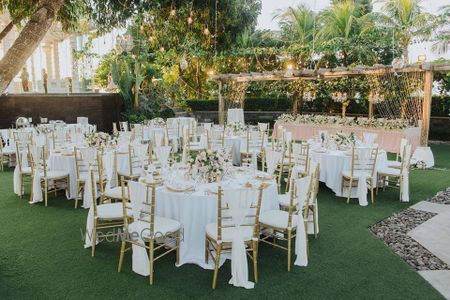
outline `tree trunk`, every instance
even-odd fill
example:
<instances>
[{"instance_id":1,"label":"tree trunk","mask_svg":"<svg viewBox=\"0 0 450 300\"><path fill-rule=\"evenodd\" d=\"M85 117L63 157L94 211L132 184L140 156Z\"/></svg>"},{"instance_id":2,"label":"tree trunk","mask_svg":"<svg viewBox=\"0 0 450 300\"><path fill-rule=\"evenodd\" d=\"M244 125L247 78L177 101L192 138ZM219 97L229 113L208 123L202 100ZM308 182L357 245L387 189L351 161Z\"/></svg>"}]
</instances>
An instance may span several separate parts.
<instances>
[{"instance_id":1,"label":"tree trunk","mask_svg":"<svg viewBox=\"0 0 450 300\"><path fill-rule=\"evenodd\" d=\"M36 11L33 14L27 24L22 30L18 37L0 62L0 92L3 93L13 79L18 73L27 60L33 53L51 26L55 18L56 13L60 8L64 2L64 0L41 0Z\"/></svg>"},{"instance_id":2,"label":"tree trunk","mask_svg":"<svg viewBox=\"0 0 450 300\"><path fill-rule=\"evenodd\" d=\"M0 42L2 41L4 37L6 37L7 34L12 30L14 26L14 22L12 21L10 21L6 27L0 32Z\"/></svg>"}]
</instances>

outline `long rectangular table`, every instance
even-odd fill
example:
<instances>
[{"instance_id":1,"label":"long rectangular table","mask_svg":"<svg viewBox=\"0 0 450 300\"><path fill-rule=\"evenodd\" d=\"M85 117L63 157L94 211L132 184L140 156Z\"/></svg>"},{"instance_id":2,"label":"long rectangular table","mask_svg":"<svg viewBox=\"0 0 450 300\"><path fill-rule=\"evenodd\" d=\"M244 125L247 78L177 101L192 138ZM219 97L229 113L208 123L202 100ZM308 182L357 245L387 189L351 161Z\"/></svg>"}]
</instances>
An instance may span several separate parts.
<instances>
[{"instance_id":1,"label":"long rectangular table","mask_svg":"<svg viewBox=\"0 0 450 300\"><path fill-rule=\"evenodd\" d=\"M288 131L292 133L293 140L307 140L319 134L319 130L326 130L331 134L342 131L346 134L354 133L361 140L364 132L376 133L378 137L376 141L380 148L393 153L398 153L401 139L406 138L411 143L413 152L420 144L420 138L421 134L420 127L412 127L400 130L389 130L374 128L350 127L326 125L300 124L296 124L276 122L274 126L274 131L273 136L279 138L281 135L279 128L281 126Z\"/></svg>"}]
</instances>

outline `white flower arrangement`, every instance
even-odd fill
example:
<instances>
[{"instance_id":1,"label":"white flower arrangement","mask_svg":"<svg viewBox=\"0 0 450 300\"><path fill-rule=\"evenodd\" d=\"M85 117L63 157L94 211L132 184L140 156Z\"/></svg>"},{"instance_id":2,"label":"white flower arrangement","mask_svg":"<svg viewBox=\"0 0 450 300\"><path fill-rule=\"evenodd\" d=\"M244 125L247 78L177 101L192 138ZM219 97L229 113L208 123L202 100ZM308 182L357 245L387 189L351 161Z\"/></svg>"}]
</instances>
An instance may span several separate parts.
<instances>
[{"instance_id":1,"label":"white flower arrangement","mask_svg":"<svg viewBox=\"0 0 450 300\"><path fill-rule=\"evenodd\" d=\"M356 140L355 136L353 132L348 135L342 132L338 132L330 136L330 139L334 141L338 147L346 147L352 145L352 146L355 145L356 141Z\"/></svg>"},{"instance_id":2,"label":"white flower arrangement","mask_svg":"<svg viewBox=\"0 0 450 300\"><path fill-rule=\"evenodd\" d=\"M282 114L277 120L279 123L296 124L329 125L340 126L352 127L375 128L387 130L399 130L404 129L409 127L409 123L407 120L399 119L352 119L342 118L334 116L315 115L307 114L300 114L296 115L290 114Z\"/></svg>"},{"instance_id":3,"label":"white flower arrangement","mask_svg":"<svg viewBox=\"0 0 450 300\"><path fill-rule=\"evenodd\" d=\"M215 151L207 150L199 152L195 158L191 158L189 162L191 168L192 174L200 174L204 176L208 181L219 181L225 172L229 161L228 155L223 150Z\"/></svg>"},{"instance_id":4,"label":"white flower arrangement","mask_svg":"<svg viewBox=\"0 0 450 300\"><path fill-rule=\"evenodd\" d=\"M91 147L105 147L111 145L114 141L114 139L108 134L104 132L97 132L93 133L89 133L85 134L85 140L87 144Z\"/></svg>"},{"instance_id":5,"label":"white flower arrangement","mask_svg":"<svg viewBox=\"0 0 450 300\"><path fill-rule=\"evenodd\" d=\"M414 167L417 169L425 169L427 168L427 164L422 160L420 160L418 161L414 164Z\"/></svg>"},{"instance_id":6,"label":"white flower arrangement","mask_svg":"<svg viewBox=\"0 0 450 300\"><path fill-rule=\"evenodd\" d=\"M241 122L229 122L231 123L227 123L226 127L230 130L235 134L240 134L241 132L246 130L246 125Z\"/></svg>"},{"instance_id":7,"label":"white flower arrangement","mask_svg":"<svg viewBox=\"0 0 450 300\"><path fill-rule=\"evenodd\" d=\"M165 127L166 125L166 123L164 119L159 117L152 119L149 123L155 127Z\"/></svg>"}]
</instances>

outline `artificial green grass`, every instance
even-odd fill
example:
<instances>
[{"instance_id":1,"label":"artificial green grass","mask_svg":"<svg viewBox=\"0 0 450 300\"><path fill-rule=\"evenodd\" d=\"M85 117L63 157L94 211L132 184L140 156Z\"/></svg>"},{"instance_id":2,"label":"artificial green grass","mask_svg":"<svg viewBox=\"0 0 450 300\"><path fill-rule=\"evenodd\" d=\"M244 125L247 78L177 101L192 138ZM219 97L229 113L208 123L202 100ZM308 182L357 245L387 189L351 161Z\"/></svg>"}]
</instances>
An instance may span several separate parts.
<instances>
[{"instance_id":1,"label":"artificial green grass","mask_svg":"<svg viewBox=\"0 0 450 300\"><path fill-rule=\"evenodd\" d=\"M136 298L223 298L298 298L315 299L319 298L340 299L441 299L442 296L368 230L368 226L433 195L449 185L450 165L450 146L438 145L433 147L437 167L432 170L414 170L411 175L411 203L399 203L397 190L391 189L379 194L374 205L360 207L354 199L350 205L345 205L345 199L336 197L322 184L319 195L320 231L317 241L311 235L309 264L307 268L294 267L289 274L286 269L286 252L267 245L260 245L259 264L259 281L252 290L232 287L228 282L230 275L230 265L229 261L220 269L217 290L211 290L212 271L205 270L195 265L175 266L175 255L170 255L155 263L155 286L149 287L147 278L131 272L131 254L126 256L122 273L117 273L119 243L102 243L97 247L95 259L90 256L90 249L84 249L80 230L84 230L88 210L73 209L73 201L51 197L47 208L40 204L30 205L27 199L19 199L12 191L12 171L0 173L0 299L35 298L49 299ZM249 276L253 274L250 267Z\"/></svg>"}]
</instances>

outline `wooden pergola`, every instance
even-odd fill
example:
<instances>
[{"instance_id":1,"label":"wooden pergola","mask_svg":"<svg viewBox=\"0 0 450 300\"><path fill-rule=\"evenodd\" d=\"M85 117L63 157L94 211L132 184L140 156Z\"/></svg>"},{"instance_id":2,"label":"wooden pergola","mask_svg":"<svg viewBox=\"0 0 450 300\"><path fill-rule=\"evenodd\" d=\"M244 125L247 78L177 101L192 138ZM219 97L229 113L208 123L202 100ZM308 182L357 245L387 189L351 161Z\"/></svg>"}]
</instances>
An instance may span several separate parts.
<instances>
[{"instance_id":1,"label":"wooden pergola","mask_svg":"<svg viewBox=\"0 0 450 300\"><path fill-rule=\"evenodd\" d=\"M450 63L436 64L425 63L423 64L414 64L405 66L401 68L394 68L393 66L379 65L375 65L371 67L365 66L358 66L350 68L342 67L331 69L326 68L280 71L274 71L256 72L233 74L225 74L211 75L211 80L218 81L219 109L219 124L225 124L225 102L223 98L222 91L223 84L231 81L242 82L293 80L303 79L304 80L329 79L347 77L352 77L374 75L383 75L391 73L401 73L424 72L424 88L423 86L424 97L422 111L421 145L425 146L428 144L431 110L433 75L434 72L445 72L450 71ZM370 106L368 110L373 110Z\"/></svg>"}]
</instances>

